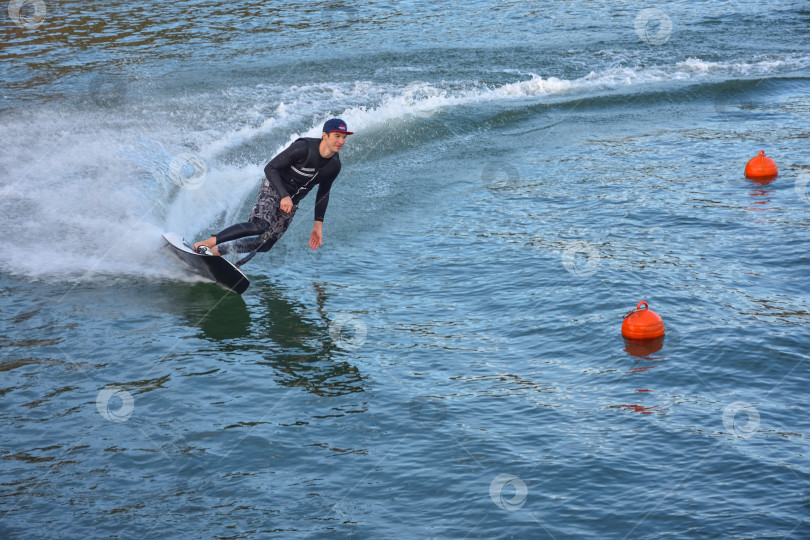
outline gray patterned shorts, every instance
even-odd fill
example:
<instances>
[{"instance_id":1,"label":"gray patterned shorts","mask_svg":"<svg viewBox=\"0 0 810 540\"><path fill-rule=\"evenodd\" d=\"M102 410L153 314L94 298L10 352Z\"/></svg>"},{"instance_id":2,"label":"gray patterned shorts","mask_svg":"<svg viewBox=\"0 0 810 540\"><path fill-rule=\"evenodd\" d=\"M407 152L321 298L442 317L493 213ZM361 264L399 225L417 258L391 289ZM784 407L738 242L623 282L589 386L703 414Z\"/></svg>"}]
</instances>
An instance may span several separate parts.
<instances>
[{"instance_id":1,"label":"gray patterned shorts","mask_svg":"<svg viewBox=\"0 0 810 540\"><path fill-rule=\"evenodd\" d=\"M227 244L223 244L220 248L220 253L224 254L235 253L247 253L256 250L263 252L269 251L287 230L299 206L294 204L290 213L286 213L279 208L281 197L266 177L264 178L258 194L257 200L249 216L249 221L254 224L263 226L267 224L267 228L260 236L237 240Z\"/></svg>"},{"instance_id":2,"label":"gray patterned shorts","mask_svg":"<svg viewBox=\"0 0 810 540\"><path fill-rule=\"evenodd\" d=\"M267 251L280 239L289 226L298 208L298 205L293 205L290 213L286 213L280 209L280 202L282 198L265 176L260 187L256 203L250 214L249 219L251 221L255 218L261 219L269 225L268 229L259 237L259 242L264 245L258 251Z\"/></svg>"},{"instance_id":3,"label":"gray patterned shorts","mask_svg":"<svg viewBox=\"0 0 810 540\"><path fill-rule=\"evenodd\" d=\"M282 198L265 176L261 184L256 202L250 214L249 219L257 218L261 219L270 224L272 229L274 222L284 219L290 222L299 205L293 205L292 210L289 214L282 211L279 206Z\"/></svg>"}]
</instances>

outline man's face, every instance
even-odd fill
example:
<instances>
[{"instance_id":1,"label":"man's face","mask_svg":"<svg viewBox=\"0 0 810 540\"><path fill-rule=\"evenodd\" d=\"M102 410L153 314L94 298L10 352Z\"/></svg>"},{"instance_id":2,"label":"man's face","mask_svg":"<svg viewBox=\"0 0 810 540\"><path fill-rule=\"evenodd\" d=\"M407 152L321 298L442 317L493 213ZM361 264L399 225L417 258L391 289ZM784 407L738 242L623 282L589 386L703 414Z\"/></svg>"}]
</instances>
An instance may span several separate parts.
<instances>
[{"instance_id":1,"label":"man's face","mask_svg":"<svg viewBox=\"0 0 810 540\"><path fill-rule=\"evenodd\" d=\"M328 147L330 151L335 152L339 152L345 143L346 142L347 134L343 133L331 132L326 134L325 140Z\"/></svg>"}]
</instances>

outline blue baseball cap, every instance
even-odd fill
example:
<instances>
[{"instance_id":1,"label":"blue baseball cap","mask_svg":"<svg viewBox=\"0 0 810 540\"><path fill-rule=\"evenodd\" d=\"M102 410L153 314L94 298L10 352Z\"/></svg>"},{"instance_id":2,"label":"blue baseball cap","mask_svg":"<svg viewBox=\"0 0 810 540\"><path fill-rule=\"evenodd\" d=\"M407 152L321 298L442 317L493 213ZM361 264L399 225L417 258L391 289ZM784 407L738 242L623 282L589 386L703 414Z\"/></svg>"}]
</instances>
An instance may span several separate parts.
<instances>
[{"instance_id":1,"label":"blue baseball cap","mask_svg":"<svg viewBox=\"0 0 810 540\"><path fill-rule=\"evenodd\" d=\"M328 133L334 132L343 133L349 135L354 133L347 130L346 122L341 119L337 118L333 118L325 122L323 128L323 132Z\"/></svg>"}]
</instances>

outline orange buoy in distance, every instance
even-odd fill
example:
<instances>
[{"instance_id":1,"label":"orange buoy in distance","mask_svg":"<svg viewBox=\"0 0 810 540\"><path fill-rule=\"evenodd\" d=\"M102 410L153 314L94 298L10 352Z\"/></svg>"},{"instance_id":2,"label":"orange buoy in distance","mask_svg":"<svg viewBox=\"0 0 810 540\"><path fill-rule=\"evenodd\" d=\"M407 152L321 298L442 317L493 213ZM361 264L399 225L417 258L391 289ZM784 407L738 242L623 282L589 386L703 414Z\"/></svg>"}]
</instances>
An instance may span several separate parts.
<instances>
[{"instance_id":1,"label":"orange buoy in distance","mask_svg":"<svg viewBox=\"0 0 810 540\"><path fill-rule=\"evenodd\" d=\"M640 301L636 309L631 311L624 316L621 332L624 337L632 339L655 339L665 334L665 328L662 319L658 314L649 309L646 301Z\"/></svg>"},{"instance_id":2,"label":"orange buoy in distance","mask_svg":"<svg viewBox=\"0 0 810 540\"><path fill-rule=\"evenodd\" d=\"M751 178L775 178L778 173L778 169L774 161L769 157L765 156L764 150L760 150L759 154L748 161L745 170L746 177Z\"/></svg>"}]
</instances>

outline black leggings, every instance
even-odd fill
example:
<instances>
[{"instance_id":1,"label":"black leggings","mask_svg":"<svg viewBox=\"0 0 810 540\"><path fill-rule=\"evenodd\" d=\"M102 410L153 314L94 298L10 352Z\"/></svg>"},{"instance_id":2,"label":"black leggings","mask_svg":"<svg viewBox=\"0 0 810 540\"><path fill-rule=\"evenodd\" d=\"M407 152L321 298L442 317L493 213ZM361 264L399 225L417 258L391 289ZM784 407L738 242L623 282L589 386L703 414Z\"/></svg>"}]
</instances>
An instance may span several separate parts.
<instances>
[{"instance_id":1,"label":"black leggings","mask_svg":"<svg viewBox=\"0 0 810 540\"><path fill-rule=\"evenodd\" d=\"M269 251L273 246L278 238L265 238L261 236L269 230L269 224L265 221L259 218L253 218L246 222L240 223L233 225L214 235L216 239L218 249L221 254L237 253L246 253L255 251L264 252ZM255 237L235 242L229 245L221 245L227 242L231 242L245 237Z\"/></svg>"},{"instance_id":2,"label":"black leggings","mask_svg":"<svg viewBox=\"0 0 810 540\"><path fill-rule=\"evenodd\" d=\"M247 253L250 254L235 264L239 266L250 260L256 253L269 251L285 232L289 226L297 209L297 205L293 205L290 212L285 212L280 209L281 196L273 190L269 182L265 178L256 204L248 221L228 227L215 235L220 254ZM227 241L231 244L224 245Z\"/></svg>"}]
</instances>

